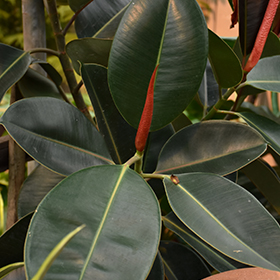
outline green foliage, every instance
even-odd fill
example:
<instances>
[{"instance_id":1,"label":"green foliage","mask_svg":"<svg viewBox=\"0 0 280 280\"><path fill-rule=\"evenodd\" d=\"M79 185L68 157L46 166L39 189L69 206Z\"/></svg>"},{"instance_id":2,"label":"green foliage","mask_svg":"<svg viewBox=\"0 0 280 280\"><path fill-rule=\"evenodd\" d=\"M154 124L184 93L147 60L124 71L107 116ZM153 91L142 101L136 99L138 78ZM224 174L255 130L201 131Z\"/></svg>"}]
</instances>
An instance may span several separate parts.
<instances>
[{"instance_id":1,"label":"green foliage","mask_svg":"<svg viewBox=\"0 0 280 280\"><path fill-rule=\"evenodd\" d=\"M57 71L51 64L35 61L31 53L14 48L14 42L8 41L0 45L0 93L5 101L7 89L16 84L23 99L10 105L0 120L1 124L22 149L40 164L25 180L17 200L17 209L20 220L0 237L0 277L23 265L28 279L130 279L141 280L186 279L197 280L210 276L214 271L220 273L248 266L254 266L280 271L280 204L280 189L279 168L274 169L260 158L269 152L280 163L279 110L275 107L275 115L266 108L243 102L245 97L266 90L280 93L279 40L273 33L269 34L261 59L250 73L243 73L244 62L254 45L255 33L259 30L260 20L255 20L256 10L250 5L239 9L240 17L247 15L252 19L250 28L244 25L245 17L241 21L241 39L231 39L236 43L229 45L217 35L207 29L201 9L195 0L137 0L130 3L126 0L104 1L71 0L67 3L49 0L44 3L52 13L47 17L49 48L40 50L58 56L61 70ZM144 151L136 151L134 141L140 119L146 125L142 115L151 76L156 65L159 65L155 80L153 117L149 135ZM78 39L73 37L66 46L65 39L69 26L64 21L76 19L75 27ZM0 5L0 10L5 20L5 12L20 6L18 2L4 0ZM90 117L79 90L82 83L84 92L94 111L94 120ZM67 82L76 106L70 103L62 85L62 78ZM45 77L29 66L35 63L41 66L49 76ZM258 13L262 15L268 1L264 0ZM74 79L74 69L81 80L78 85ZM62 23L52 17L59 12ZM228 100L235 91L237 100ZM0 218L4 208L0 200Z\"/></svg>"}]
</instances>

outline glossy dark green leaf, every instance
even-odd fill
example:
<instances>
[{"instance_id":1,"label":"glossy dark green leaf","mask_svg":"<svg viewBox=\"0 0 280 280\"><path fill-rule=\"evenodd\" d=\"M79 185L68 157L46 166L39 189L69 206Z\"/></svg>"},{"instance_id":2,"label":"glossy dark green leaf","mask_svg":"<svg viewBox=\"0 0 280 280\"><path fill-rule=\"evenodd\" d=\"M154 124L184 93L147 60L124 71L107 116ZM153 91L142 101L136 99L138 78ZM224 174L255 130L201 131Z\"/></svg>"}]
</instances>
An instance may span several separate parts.
<instances>
[{"instance_id":1,"label":"glossy dark green leaf","mask_svg":"<svg viewBox=\"0 0 280 280\"><path fill-rule=\"evenodd\" d=\"M87 5L88 3L92 1L93 0L68 0L69 5L71 9L75 12L79 11L81 9Z\"/></svg>"},{"instance_id":2,"label":"glossy dark green leaf","mask_svg":"<svg viewBox=\"0 0 280 280\"><path fill-rule=\"evenodd\" d=\"M221 272L235 269L243 266L242 264L235 261L227 257L212 247L192 232L186 225L182 223L176 215L172 212L163 218L164 225L174 232L179 236L185 241L195 250L214 268L218 271Z\"/></svg>"},{"instance_id":3,"label":"glossy dark green leaf","mask_svg":"<svg viewBox=\"0 0 280 280\"><path fill-rule=\"evenodd\" d=\"M158 165L156 169L156 173L174 174L200 171L203 172L209 172L223 175L231 173L248 164L262 154L266 149L266 143L259 133L247 126L243 124L221 120L221 121L216 120L198 123L187 127L181 130L169 139L163 148L159 157Z\"/></svg>"},{"instance_id":4,"label":"glossy dark green leaf","mask_svg":"<svg viewBox=\"0 0 280 280\"><path fill-rule=\"evenodd\" d=\"M269 32L266 43L263 50L261 58L273 56L278 55L280 55L280 41L276 34L272 32Z\"/></svg>"},{"instance_id":5,"label":"glossy dark green leaf","mask_svg":"<svg viewBox=\"0 0 280 280\"><path fill-rule=\"evenodd\" d=\"M280 215L280 181L277 175L268 164L263 161L259 159L244 167L242 170L246 175L262 193L272 205Z\"/></svg>"},{"instance_id":6,"label":"glossy dark green leaf","mask_svg":"<svg viewBox=\"0 0 280 280\"><path fill-rule=\"evenodd\" d=\"M164 268L161 257L159 251L154 262L153 266L147 279L148 280L164 280Z\"/></svg>"},{"instance_id":7,"label":"glossy dark green leaf","mask_svg":"<svg viewBox=\"0 0 280 280\"><path fill-rule=\"evenodd\" d=\"M82 225L73 230L64 237L63 238L52 250L46 258L40 267L37 272L32 278L32 280L43 280L44 277L47 272L51 266L53 262L58 256L64 248L73 238L76 235L83 229L84 229L85 225Z\"/></svg>"},{"instance_id":8,"label":"glossy dark green leaf","mask_svg":"<svg viewBox=\"0 0 280 280\"><path fill-rule=\"evenodd\" d=\"M280 125L273 121L265 117L251 113L247 112L236 113L238 115L244 119L247 123L249 125L258 131L264 138L272 148L275 151L279 154L280 154Z\"/></svg>"},{"instance_id":9,"label":"glossy dark green leaf","mask_svg":"<svg viewBox=\"0 0 280 280\"><path fill-rule=\"evenodd\" d=\"M174 134L174 130L171 124L157 131L151 132L148 139L147 144L145 148L145 153L143 161L143 169L145 173L150 173L154 172L155 168L156 168L159 154L162 148L169 138Z\"/></svg>"},{"instance_id":10,"label":"glossy dark green leaf","mask_svg":"<svg viewBox=\"0 0 280 280\"><path fill-rule=\"evenodd\" d=\"M29 53L4 44L0 43L0 101L6 92L6 91L22 77L27 70L32 60L32 59Z\"/></svg>"},{"instance_id":11,"label":"glossy dark green leaf","mask_svg":"<svg viewBox=\"0 0 280 280\"><path fill-rule=\"evenodd\" d=\"M167 241L161 241L160 246L160 250L161 256L163 260L166 275L169 280L185 280L187 275L187 279L192 280L199 280L211 275L209 270L203 260L194 251L183 245L178 243Z\"/></svg>"},{"instance_id":12,"label":"glossy dark green leaf","mask_svg":"<svg viewBox=\"0 0 280 280\"><path fill-rule=\"evenodd\" d=\"M240 62L238 58L232 49L218 36L213 32L209 29L209 53L208 57L211 64L214 75L219 86L223 88L227 88L232 87L238 84L242 79L243 73Z\"/></svg>"},{"instance_id":13,"label":"glossy dark green leaf","mask_svg":"<svg viewBox=\"0 0 280 280\"><path fill-rule=\"evenodd\" d=\"M278 241L280 237L280 228L277 222L267 211L254 196L238 185L218 175L207 173L191 173L178 175L179 182L176 186L170 179L165 177L164 182L170 206L181 221L203 240L226 255L238 261L251 265L280 271L280 245Z\"/></svg>"},{"instance_id":14,"label":"glossy dark green leaf","mask_svg":"<svg viewBox=\"0 0 280 280\"><path fill-rule=\"evenodd\" d=\"M80 75L80 63L78 62L85 63L94 63L102 65L107 68L109 55L112 43L112 40L92 38L86 38L82 39L73 40L67 44L66 49L67 53L72 60L73 66L76 72Z\"/></svg>"},{"instance_id":15,"label":"glossy dark green leaf","mask_svg":"<svg viewBox=\"0 0 280 280\"><path fill-rule=\"evenodd\" d=\"M130 2L130 0L94 0L84 9L78 15L75 21L75 26L76 32L79 38L91 37L100 32L98 38L112 38L117 28L123 14L123 10L125 10L127 6ZM107 29L105 33L105 28ZM100 31L103 29L103 32Z\"/></svg>"},{"instance_id":16,"label":"glossy dark green leaf","mask_svg":"<svg viewBox=\"0 0 280 280\"><path fill-rule=\"evenodd\" d=\"M253 0L239 0L239 34L242 51L244 56L250 54L254 45L257 34L260 26L269 0L261 0L257 1Z\"/></svg>"},{"instance_id":17,"label":"glossy dark green leaf","mask_svg":"<svg viewBox=\"0 0 280 280\"><path fill-rule=\"evenodd\" d=\"M58 71L50 64L46 62L42 61L41 61L37 63L41 64L40 65L48 75L54 83L58 86L60 86L62 82L62 78Z\"/></svg>"},{"instance_id":18,"label":"glossy dark green leaf","mask_svg":"<svg viewBox=\"0 0 280 280\"><path fill-rule=\"evenodd\" d=\"M145 0L140 0L134 2L130 5L122 19L115 36L110 54L108 70L108 79L113 98L122 115L131 125L137 128L145 102L148 85L155 66L159 64L155 85L153 118L151 127L152 131L163 127L172 121L181 114L196 94L203 76L208 52L208 33L204 17L199 6L195 0L186 1L182 0L157 0L153 1Z\"/></svg>"},{"instance_id":19,"label":"glossy dark green leaf","mask_svg":"<svg viewBox=\"0 0 280 280\"><path fill-rule=\"evenodd\" d=\"M43 165L56 172L64 175L68 175L76 171L89 166L107 164L113 164L104 141L101 135L86 117L75 107L67 103L54 98L41 97L43 98L32 98L20 100L12 105L1 118L1 122L14 140L31 156Z\"/></svg>"},{"instance_id":20,"label":"glossy dark green leaf","mask_svg":"<svg viewBox=\"0 0 280 280\"><path fill-rule=\"evenodd\" d=\"M120 114L114 103L108 86L107 77L107 69L98 65L86 64L81 66L81 74L86 88L92 103L95 113L100 133L102 134L112 157L115 162L119 164L126 162L131 157L135 154L135 148L134 141L136 134L136 130L127 123Z\"/></svg>"},{"instance_id":21,"label":"glossy dark green leaf","mask_svg":"<svg viewBox=\"0 0 280 280\"><path fill-rule=\"evenodd\" d=\"M8 274L14 270L20 268L24 266L24 262L17 262L19 263L14 263L3 267L1 268L0 269L0 279L1 279Z\"/></svg>"},{"instance_id":22,"label":"glossy dark green leaf","mask_svg":"<svg viewBox=\"0 0 280 280\"><path fill-rule=\"evenodd\" d=\"M173 121L172 124L173 127L175 132L176 132L185 127L192 124L192 123L188 117L183 113Z\"/></svg>"},{"instance_id":23,"label":"glossy dark green leaf","mask_svg":"<svg viewBox=\"0 0 280 280\"><path fill-rule=\"evenodd\" d=\"M20 90L22 94L25 98L30 97L41 97L45 96L61 99L62 101L62 98L59 91L57 87L52 81L31 68L29 68L22 78L19 80L18 85Z\"/></svg>"},{"instance_id":24,"label":"glossy dark green leaf","mask_svg":"<svg viewBox=\"0 0 280 280\"><path fill-rule=\"evenodd\" d=\"M23 217L29 213L34 211L40 202L51 189L58 184L61 180L65 178L65 177L55 173L47 169L40 164L27 178L24 182L20 190L20 193L18 198L17 207L18 207L17 212L19 217Z\"/></svg>"},{"instance_id":25,"label":"glossy dark green leaf","mask_svg":"<svg viewBox=\"0 0 280 280\"><path fill-rule=\"evenodd\" d=\"M199 89L198 92L199 98L204 108L205 109L216 104L216 103L219 99L219 86L214 76L214 74L211 66L208 60L207 62L206 69Z\"/></svg>"},{"instance_id":26,"label":"glossy dark green leaf","mask_svg":"<svg viewBox=\"0 0 280 280\"><path fill-rule=\"evenodd\" d=\"M158 202L153 192L144 180L136 173L127 166L108 165L88 168L72 174L54 188L39 205L30 226L25 248L25 260L28 279L32 277L43 262L46 257L58 242L72 230L83 223L87 226L71 240L54 262L44 279L67 279L71 280L78 279L146 279L157 253L158 245L161 232L161 217Z\"/></svg>"},{"instance_id":27,"label":"glossy dark green leaf","mask_svg":"<svg viewBox=\"0 0 280 280\"><path fill-rule=\"evenodd\" d=\"M261 59L257 64L249 73L247 76L247 81L243 84L246 85L250 85L259 89L280 92L280 72L279 67L280 59L280 55L276 56L274 56Z\"/></svg>"},{"instance_id":28,"label":"glossy dark green leaf","mask_svg":"<svg viewBox=\"0 0 280 280\"><path fill-rule=\"evenodd\" d=\"M31 217L32 217L33 213L31 213L21 219L3 234L0 238L0 267L2 267L16 263L21 262L23 262L23 250L27 232Z\"/></svg>"}]
</instances>

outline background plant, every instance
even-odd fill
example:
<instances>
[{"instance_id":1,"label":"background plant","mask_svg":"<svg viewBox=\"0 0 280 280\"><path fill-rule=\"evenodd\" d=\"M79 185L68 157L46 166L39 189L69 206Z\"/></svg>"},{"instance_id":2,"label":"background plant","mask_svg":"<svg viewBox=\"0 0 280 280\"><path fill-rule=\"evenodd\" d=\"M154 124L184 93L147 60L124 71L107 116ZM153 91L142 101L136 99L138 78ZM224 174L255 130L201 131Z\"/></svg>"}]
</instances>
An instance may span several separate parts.
<instances>
[{"instance_id":1,"label":"background plant","mask_svg":"<svg viewBox=\"0 0 280 280\"><path fill-rule=\"evenodd\" d=\"M139 0L131 2L125 0L101 1L72 0L68 2L74 14L67 26L61 28L56 1L48 0L44 2L55 38L56 49L40 48L23 51L5 44L0 44L0 92L1 98L12 85L13 102L1 119L1 124L22 150L10 150L15 165L23 164L31 157L41 164L25 179L17 199L17 213L20 220L0 237L1 264L0 277L4 276L13 270L23 266L27 279L132 279L187 279L202 279L214 273L252 266L279 271L279 185L278 168L274 169L260 158L268 152L279 162L279 127L277 115L244 100L265 90L279 92L279 39L270 29L279 1L238 1L230 2L239 14L239 39L224 40L208 29L201 9L195 0L155 1ZM63 80L60 73L50 64L34 58L38 51L58 56L70 92L74 101L73 105L61 84ZM94 118L90 115L80 90L83 83L94 109ZM74 20L78 38L66 44L65 35ZM194 102L200 106L196 110L197 124L188 118ZM35 64L42 68L48 77L31 68ZM23 149L28 156L23 154L22 164L16 157ZM259 36L267 38L265 45L257 44ZM228 101L234 92L237 97L234 101ZM254 52L261 52L261 60ZM148 139L142 136L149 131ZM8 196L14 187L10 185ZM10 147L16 147L11 140ZM80 78L77 82L75 72ZM153 102L153 108L147 109Z\"/></svg>"}]
</instances>

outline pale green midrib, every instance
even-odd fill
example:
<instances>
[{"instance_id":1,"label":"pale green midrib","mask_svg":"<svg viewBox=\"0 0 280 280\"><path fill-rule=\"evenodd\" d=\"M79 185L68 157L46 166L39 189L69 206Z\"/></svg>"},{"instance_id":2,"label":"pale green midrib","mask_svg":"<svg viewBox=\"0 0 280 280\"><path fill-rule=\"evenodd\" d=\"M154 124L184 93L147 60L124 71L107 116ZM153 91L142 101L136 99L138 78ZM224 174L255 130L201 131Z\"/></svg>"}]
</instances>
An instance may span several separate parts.
<instances>
[{"instance_id":1,"label":"pale green midrib","mask_svg":"<svg viewBox=\"0 0 280 280\"><path fill-rule=\"evenodd\" d=\"M109 136L113 145L114 149L116 153L117 159L118 157L119 164L122 164L120 156L118 151L117 146L114 139L109 125L107 121L107 119L103 112L99 99L96 93L95 89L89 76L87 71L85 71L89 81L92 88L98 104L98 106L102 115L104 121L109 134Z\"/></svg>"},{"instance_id":2,"label":"pale green midrib","mask_svg":"<svg viewBox=\"0 0 280 280\"><path fill-rule=\"evenodd\" d=\"M197 205L201 207L218 225L235 240L237 241L250 251L259 257L260 259L265 261L265 263L270 263L268 264L274 267L279 271L279 268L275 265L266 259L253 249L237 237L237 236L227 229L227 227L218 220L215 217L209 210L205 207L190 193L180 184L179 184L175 186L179 186L189 197L193 199L193 201L197 203ZM195 232L194 229L193 231Z\"/></svg>"},{"instance_id":3,"label":"pale green midrib","mask_svg":"<svg viewBox=\"0 0 280 280\"><path fill-rule=\"evenodd\" d=\"M112 203L114 199L121 182L128 167L124 165L122 166L122 170L116 183L115 187L109 200L104 213L101 221L98 228L94 238L90 249L84 265L80 275L79 280L82 280L85 273L87 267L93 254L95 247L99 238L104 225L110 209L112 205Z\"/></svg>"},{"instance_id":4,"label":"pale green midrib","mask_svg":"<svg viewBox=\"0 0 280 280\"><path fill-rule=\"evenodd\" d=\"M103 160L112 164L116 164L114 162L107 158L96 153L83 149L73 145L70 145L62 141L55 140L51 138L46 137L39 134L37 134L21 127L19 127L20 129L25 131L31 134L48 141L51 142L74 149L75 150L88 154ZM10 134L9 134L13 139L16 143L17 142L20 147L21 147L29 154L15 138ZM5 128L8 132L9 130L4 123L0 122ZM16 126L15 124L11 123L12 125Z\"/></svg>"},{"instance_id":5,"label":"pale green midrib","mask_svg":"<svg viewBox=\"0 0 280 280\"><path fill-rule=\"evenodd\" d=\"M259 147L266 144L265 141L264 143L241 150L233 151L231 153L223 154L219 156L215 156L210 158L204 159L199 160L190 162L189 163L178 166L173 166L175 167L160 170L156 170L155 173L157 174L163 172L174 170L179 169L177 168L182 168L190 166L195 165L202 163L207 162L221 158L229 156L233 154L239 153L242 152Z\"/></svg>"},{"instance_id":6,"label":"pale green midrib","mask_svg":"<svg viewBox=\"0 0 280 280\"><path fill-rule=\"evenodd\" d=\"M157 60L156 66L157 65L160 63L160 60L162 52L163 44L165 37L166 28L168 19L170 4L170 0L168 0L168 5L166 15L164 26L161 39L158 55Z\"/></svg>"},{"instance_id":7,"label":"pale green midrib","mask_svg":"<svg viewBox=\"0 0 280 280\"><path fill-rule=\"evenodd\" d=\"M12 64L11 63L7 69L5 69L5 71L0 75L0 79L2 79L7 72L11 70L16 63L23 57L26 55L28 55L30 54L25 52L15 60L14 61Z\"/></svg>"},{"instance_id":8,"label":"pale green midrib","mask_svg":"<svg viewBox=\"0 0 280 280\"><path fill-rule=\"evenodd\" d=\"M98 36L111 22L121 13L133 2L131 0L127 5L116 14L115 15L114 17L109 20L106 24L93 35L92 38L96 38L96 36Z\"/></svg>"},{"instance_id":9,"label":"pale green midrib","mask_svg":"<svg viewBox=\"0 0 280 280\"><path fill-rule=\"evenodd\" d=\"M163 221L166 221L171 224L180 231L186 234L187 235L196 242L198 243L209 251L224 262L225 262L233 269L237 269L233 265L228 262L218 254L214 251L212 251L204 244L199 240L194 237L181 229L178 225L174 223L165 217L162 217ZM200 237L203 241L213 247L211 244L202 238ZM193 247L193 249L199 253L201 256L202 254L200 252ZM224 254L224 253L219 250L215 247L213 248L219 251ZM184 237L181 236L184 240L188 243L184 238Z\"/></svg>"}]
</instances>

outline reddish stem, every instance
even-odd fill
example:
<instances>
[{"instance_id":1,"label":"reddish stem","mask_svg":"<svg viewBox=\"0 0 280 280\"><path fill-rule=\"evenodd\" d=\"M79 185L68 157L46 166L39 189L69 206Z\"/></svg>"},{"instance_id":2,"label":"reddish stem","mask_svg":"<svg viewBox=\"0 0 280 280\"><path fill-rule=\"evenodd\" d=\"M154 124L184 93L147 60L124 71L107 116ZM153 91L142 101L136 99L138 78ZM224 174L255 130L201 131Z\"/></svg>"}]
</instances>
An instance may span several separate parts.
<instances>
[{"instance_id":1,"label":"reddish stem","mask_svg":"<svg viewBox=\"0 0 280 280\"><path fill-rule=\"evenodd\" d=\"M151 77L148 89L145 103L144 107L140 121L137 132L135 140L135 146L137 150L137 151L141 152L144 150L147 140L152 120L153 113L154 95L154 86L158 65L157 65Z\"/></svg>"},{"instance_id":2,"label":"reddish stem","mask_svg":"<svg viewBox=\"0 0 280 280\"><path fill-rule=\"evenodd\" d=\"M244 71L248 73L252 70L252 68L256 65L260 58L268 35L274 18L278 7L279 3L280 0L270 0L267 7L263 20L257 35L254 45L253 49L247 62L244 68Z\"/></svg>"}]
</instances>

